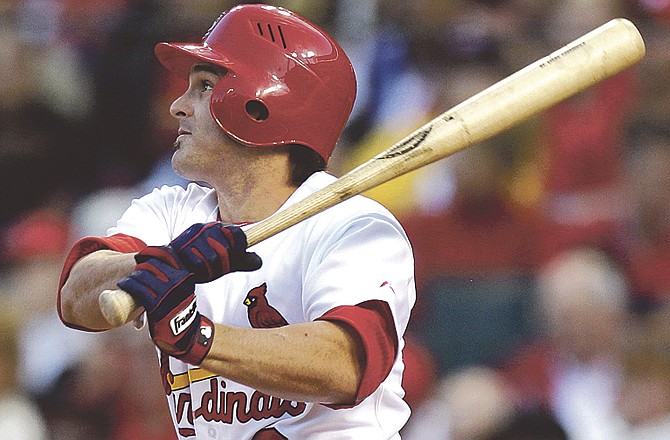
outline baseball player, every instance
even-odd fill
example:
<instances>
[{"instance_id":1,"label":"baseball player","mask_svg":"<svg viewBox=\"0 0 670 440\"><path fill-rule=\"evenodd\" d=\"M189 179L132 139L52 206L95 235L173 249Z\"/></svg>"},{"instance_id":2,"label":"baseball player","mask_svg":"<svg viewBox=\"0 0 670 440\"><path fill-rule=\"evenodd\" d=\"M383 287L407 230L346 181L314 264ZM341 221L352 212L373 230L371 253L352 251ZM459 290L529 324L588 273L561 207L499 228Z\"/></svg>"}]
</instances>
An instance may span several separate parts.
<instances>
[{"instance_id":1,"label":"baseball player","mask_svg":"<svg viewBox=\"0 0 670 440\"><path fill-rule=\"evenodd\" d=\"M410 415L401 385L403 337L415 298L412 250L400 225L386 209L364 197L356 196L247 249L245 227L297 202L336 179L323 170L352 110L356 87L352 65L340 46L324 31L288 10L264 5L242 5L223 13L199 43L159 43L154 52L168 70L189 80L188 88L169 108L179 125L172 166L184 178L209 184L161 188L135 201L105 237L86 237L76 242L65 263L58 300L59 315L66 325L91 332L109 329L96 301L101 290L120 287L140 303L159 356L160 372L178 439L395 439Z\"/></svg>"}]
</instances>

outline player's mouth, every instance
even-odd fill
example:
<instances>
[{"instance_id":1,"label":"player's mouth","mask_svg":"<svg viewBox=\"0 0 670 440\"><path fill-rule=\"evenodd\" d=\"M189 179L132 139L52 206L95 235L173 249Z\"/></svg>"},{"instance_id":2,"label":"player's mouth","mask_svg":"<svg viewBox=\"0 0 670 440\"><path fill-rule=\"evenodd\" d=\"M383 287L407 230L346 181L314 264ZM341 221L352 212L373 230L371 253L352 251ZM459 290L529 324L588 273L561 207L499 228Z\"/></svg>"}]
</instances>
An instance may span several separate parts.
<instances>
[{"instance_id":1,"label":"player's mouth","mask_svg":"<svg viewBox=\"0 0 670 440\"><path fill-rule=\"evenodd\" d=\"M178 150L181 142L185 136L188 136L192 134L191 132L183 129L179 129L178 132L178 136L173 145L173 150Z\"/></svg>"}]
</instances>

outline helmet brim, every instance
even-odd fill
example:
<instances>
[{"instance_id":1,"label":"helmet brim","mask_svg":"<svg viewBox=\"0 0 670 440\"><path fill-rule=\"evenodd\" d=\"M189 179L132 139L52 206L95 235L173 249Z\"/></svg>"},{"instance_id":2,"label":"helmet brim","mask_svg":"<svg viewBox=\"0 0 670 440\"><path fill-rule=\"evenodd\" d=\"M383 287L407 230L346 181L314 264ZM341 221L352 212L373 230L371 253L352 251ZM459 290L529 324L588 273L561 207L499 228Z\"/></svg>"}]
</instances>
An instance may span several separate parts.
<instances>
[{"instance_id":1,"label":"helmet brim","mask_svg":"<svg viewBox=\"0 0 670 440\"><path fill-rule=\"evenodd\" d=\"M220 66L225 67L230 63L228 59L214 50L206 44L180 43L167 43L163 42L156 45L154 51L156 56L163 66L167 68L172 73L183 78L187 78L194 64L201 62L214 64Z\"/></svg>"}]
</instances>

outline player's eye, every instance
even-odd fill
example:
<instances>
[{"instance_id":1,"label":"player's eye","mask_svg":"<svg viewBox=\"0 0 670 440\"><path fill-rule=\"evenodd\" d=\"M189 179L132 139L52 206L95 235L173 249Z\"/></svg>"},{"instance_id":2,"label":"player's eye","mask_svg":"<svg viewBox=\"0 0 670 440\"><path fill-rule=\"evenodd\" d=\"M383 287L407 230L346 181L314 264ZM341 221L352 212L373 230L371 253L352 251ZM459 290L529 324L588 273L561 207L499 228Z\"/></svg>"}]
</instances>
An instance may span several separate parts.
<instances>
[{"instance_id":1,"label":"player's eye","mask_svg":"<svg viewBox=\"0 0 670 440\"><path fill-rule=\"evenodd\" d=\"M214 86L215 85L211 82L206 80L204 81L202 81L201 88L203 92L207 92L213 90Z\"/></svg>"}]
</instances>

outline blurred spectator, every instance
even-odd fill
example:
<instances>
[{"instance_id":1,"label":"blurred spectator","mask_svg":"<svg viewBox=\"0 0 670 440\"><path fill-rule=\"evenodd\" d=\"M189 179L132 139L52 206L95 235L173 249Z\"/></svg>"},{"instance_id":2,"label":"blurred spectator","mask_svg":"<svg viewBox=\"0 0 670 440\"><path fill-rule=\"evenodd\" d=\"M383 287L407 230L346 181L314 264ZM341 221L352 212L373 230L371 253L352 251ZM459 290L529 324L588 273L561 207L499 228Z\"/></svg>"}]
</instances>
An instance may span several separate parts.
<instances>
[{"instance_id":1,"label":"blurred spectator","mask_svg":"<svg viewBox=\"0 0 670 440\"><path fill-rule=\"evenodd\" d=\"M398 29L390 25L380 25L380 30L363 43L359 43L353 53L352 61L357 72L362 71L359 90L353 115L329 165L333 173L342 174L387 148L428 120L432 108L433 94L429 82L419 69L422 67L413 62L406 36ZM395 191L390 196L381 191L373 191L378 197L373 197L395 212L402 207L403 203L411 199L411 191ZM407 182L407 177L402 177L390 185L395 187ZM389 185L385 185L388 192Z\"/></svg>"},{"instance_id":2,"label":"blurred spectator","mask_svg":"<svg viewBox=\"0 0 670 440\"><path fill-rule=\"evenodd\" d=\"M578 36L586 33L603 24L612 18L621 16L624 11L622 1L618 0L564 0L560 1L554 1L551 9L552 19L547 22L548 37L552 44L565 44Z\"/></svg>"},{"instance_id":3,"label":"blurred spectator","mask_svg":"<svg viewBox=\"0 0 670 440\"><path fill-rule=\"evenodd\" d=\"M156 350L146 330L139 332L132 328L127 327L109 336L104 349L110 351L119 374L116 385L117 403L113 411L116 422L112 433L111 440L166 440L177 439L166 401L165 393L156 358Z\"/></svg>"},{"instance_id":4,"label":"blurred spectator","mask_svg":"<svg viewBox=\"0 0 670 440\"><path fill-rule=\"evenodd\" d=\"M24 324L18 329L19 351L19 379L23 390L38 398L49 392L62 372L78 361L93 337L64 327L58 317L55 307L55 295L65 254L69 246L69 225L59 212L48 209L42 209L27 214L8 226L2 233L1 240L4 260L7 265L7 271L5 281L6 296L18 318Z\"/></svg>"},{"instance_id":5,"label":"blurred spectator","mask_svg":"<svg viewBox=\"0 0 670 440\"><path fill-rule=\"evenodd\" d=\"M430 396L433 393L438 381L437 368L431 352L425 347L411 334L405 335L405 346L402 351L403 360L405 365L402 384L405 391L404 398L412 410L421 406Z\"/></svg>"},{"instance_id":6,"label":"blurred spectator","mask_svg":"<svg viewBox=\"0 0 670 440\"><path fill-rule=\"evenodd\" d=\"M459 153L452 158L454 181L454 192L451 203L439 210L424 214L416 211L401 218L414 249L417 269L417 283L419 287L435 277L442 275L453 275L467 277L487 275L523 274L532 273L536 259L537 226L533 212L516 205L508 197L504 184L512 153L504 138L500 138L497 143L490 142Z\"/></svg>"},{"instance_id":7,"label":"blurred spectator","mask_svg":"<svg viewBox=\"0 0 670 440\"><path fill-rule=\"evenodd\" d=\"M45 82L36 60L44 61L42 50L31 46L21 39L14 14L0 17L0 37L3 42L0 52L0 129L0 185L6 189L0 197L0 204L4 207L0 216L0 225L29 210L35 208L48 201L65 187L69 188L88 173L71 157L76 156L78 138L72 123L50 109L41 88Z\"/></svg>"},{"instance_id":8,"label":"blurred spectator","mask_svg":"<svg viewBox=\"0 0 670 440\"><path fill-rule=\"evenodd\" d=\"M71 237L75 237L98 236L102 236L106 235L108 229L116 224L116 222L129 206L134 198L139 198L142 194L138 188L110 187L93 192L86 196L79 199L72 212L71 228L72 230Z\"/></svg>"},{"instance_id":9,"label":"blurred spectator","mask_svg":"<svg viewBox=\"0 0 670 440\"><path fill-rule=\"evenodd\" d=\"M566 433L557 421L549 414L542 412L523 412L518 414L508 423L488 437L487 440L569 440Z\"/></svg>"},{"instance_id":10,"label":"blurred spectator","mask_svg":"<svg viewBox=\"0 0 670 440\"><path fill-rule=\"evenodd\" d=\"M120 15L116 17L100 37L104 42L104 50L87 52L87 60L95 87L95 94L91 135L99 154L98 163L104 165L98 172L101 185L133 185L146 175L166 146L155 145L151 136L150 123L152 99L161 84L157 69L157 61L153 55L153 48L156 42L167 36L167 29L163 27L160 2L153 0L132 0Z\"/></svg>"},{"instance_id":11,"label":"blurred spectator","mask_svg":"<svg viewBox=\"0 0 670 440\"><path fill-rule=\"evenodd\" d=\"M128 327L103 335L80 332L64 327L56 314L55 299L63 259L70 244L70 225L57 211L42 209L29 214L9 226L2 235L3 259L9 263L4 285L7 310L15 312L17 321L23 323L17 330L18 349L18 365L20 389L39 402L51 440L108 440L125 439L148 440L173 438L174 434L154 357L156 353L148 335Z\"/></svg>"},{"instance_id":12,"label":"blurred spectator","mask_svg":"<svg viewBox=\"0 0 670 440\"><path fill-rule=\"evenodd\" d=\"M0 353L3 353L0 357L0 432L3 438L19 440L48 440L45 423L38 407L29 397L22 393L17 379L18 365L18 345L16 335L16 330L19 319L11 314L12 309L0 297Z\"/></svg>"},{"instance_id":13,"label":"blurred spectator","mask_svg":"<svg viewBox=\"0 0 670 440\"><path fill-rule=\"evenodd\" d=\"M546 340L528 346L506 363L506 373L519 395L521 409L543 409L556 418L571 440L609 440L619 438L624 425L616 410L615 404L622 378L621 347L629 322L627 284L620 270L607 254L593 248L577 248L563 252L550 261L540 270L538 292L539 322L546 326Z\"/></svg>"},{"instance_id":14,"label":"blurred spectator","mask_svg":"<svg viewBox=\"0 0 670 440\"><path fill-rule=\"evenodd\" d=\"M618 408L630 427L625 437L626 440L662 440L670 438L670 315L666 307L642 317L638 332L632 332L625 351L623 366L623 382L618 401Z\"/></svg>"},{"instance_id":15,"label":"blurred spectator","mask_svg":"<svg viewBox=\"0 0 670 440\"><path fill-rule=\"evenodd\" d=\"M670 131L667 126L639 122L631 139L631 148L628 173L628 186L633 215L630 221L627 238L628 263L637 300L647 303L660 303L670 301Z\"/></svg>"},{"instance_id":16,"label":"blurred spectator","mask_svg":"<svg viewBox=\"0 0 670 440\"><path fill-rule=\"evenodd\" d=\"M105 346L100 346L100 351L105 353L96 353L95 357L83 359L81 363L75 364L61 374L55 384L46 395L42 396L40 405L48 424L50 432L50 440L108 440L114 428L114 410L117 404L117 397L114 393L113 380L118 377L119 370L112 364L104 363L109 359Z\"/></svg>"},{"instance_id":17,"label":"blurred spectator","mask_svg":"<svg viewBox=\"0 0 670 440\"><path fill-rule=\"evenodd\" d=\"M124 327L99 335L96 344L92 346L89 355L62 375L57 385L44 401L43 405L53 432L52 440L120 440L124 439L141 440L167 440L175 437L155 359L156 353L146 331L139 332L130 327Z\"/></svg>"},{"instance_id":18,"label":"blurred spectator","mask_svg":"<svg viewBox=\"0 0 670 440\"><path fill-rule=\"evenodd\" d=\"M640 73L640 84L638 95L641 102L636 109L636 118L642 120L657 120L668 125L668 114L670 114L670 91L667 86L670 81L670 71L667 67L670 62L670 21L660 20L655 16L646 14L637 10L630 18L639 28L645 42L646 50L645 58L635 67ZM633 3L644 2L649 4L654 3L660 4L667 0L629 0Z\"/></svg>"},{"instance_id":19,"label":"blurred spectator","mask_svg":"<svg viewBox=\"0 0 670 440\"><path fill-rule=\"evenodd\" d=\"M434 355L441 373L461 366L489 362L505 353L509 348L526 340L532 330L530 318L532 281L537 231L533 213L514 204L507 195L503 183L510 155L507 145L493 143L472 148L453 157L455 186L452 203L439 212L419 213L400 217L413 247L415 257L418 297L410 328L430 350Z\"/></svg>"},{"instance_id":20,"label":"blurred spectator","mask_svg":"<svg viewBox=\"0 0 670 440\"><path fill-rule=\"evenodd\" d=\"M482 366L473 366L452 373L444 378L432 397L414 411L409 423L402 433L403 439L411 440L428 439L455 440L484 440L492 433L508 422L513 416L515 409L515 400L510 388L496 371Z\"/></svg>"},{"instance_id":21,"label":"blurred spectator","mask_svg":"<svg viewBox=\"0 0 670 440\"><path fill-rule=\"evenodd\" d=\"M544 261L573 246L585 243L619 252L623 239L623 227L630 209L625 202L625 159L623 137L626 123L634 113L639 102L640 71L635 66L551 108L542 115L545 136L537 165L542 167L544 176L542 180L543 190L540 201L545 223L541 245ZM621 16L623 9L619 0L569 0L554 3L553 13L556 18L547 22L546 43L556 49L615 17Z\"/></svg>"},{"instance_id":22,"label":"blurred spectator","mask_svg":"<svg viewBox=\"0 0 670 440\"><path fill-rule=\"evenodd\" d=\"M632 72L626 72L602 83L590 90L550 109L545 115L547 143L544 186L541 202L545 221L543 239L540 243L545 261L564 250L581 243L589 243L619 252L623 239L623 228L630 210L625 201L625 154L622 140L624 125L631 113L634 90Z\"/></svg>"}]
</instances>

